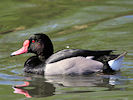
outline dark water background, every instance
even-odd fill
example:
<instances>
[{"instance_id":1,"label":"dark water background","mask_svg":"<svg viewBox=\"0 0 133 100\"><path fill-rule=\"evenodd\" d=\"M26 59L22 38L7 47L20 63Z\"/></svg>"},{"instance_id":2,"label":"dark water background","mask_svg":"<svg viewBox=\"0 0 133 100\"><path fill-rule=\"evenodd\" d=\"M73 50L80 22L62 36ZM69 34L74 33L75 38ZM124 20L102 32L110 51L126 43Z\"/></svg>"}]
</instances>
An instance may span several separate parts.
<instances>
[{"instance_id":1,"label":"dark water background","mask_svg":"<svg viewBox=\"0 0 133 100\"><path fill-rule=\"evenodd\" d=\"M29 98L27 97L32 97L31 100L95 100L132 100L133 96L133 0L1 0L0 5L0 100L25 100ZM22 70L23 69L23 65L27 58L33 54L26 54L14 57L10 57L10 53L16 50L22 46L22 42L26 39L32 34L37 32L42 32L48 35L52 40L54 44L55 51L63 49L69 47L69 48L92 49L90 50L112 49L119 50L115 53L120 53L126 50L128 53L124 60L123 67L121 70L121 72L114 75L98 75L70 77L71 76L52 76L46 77L29 74L25 74ZM16 85L21 85L25 83L30 85L26 87L16 88L12 87Z\"/></svg>"}]
</instances>

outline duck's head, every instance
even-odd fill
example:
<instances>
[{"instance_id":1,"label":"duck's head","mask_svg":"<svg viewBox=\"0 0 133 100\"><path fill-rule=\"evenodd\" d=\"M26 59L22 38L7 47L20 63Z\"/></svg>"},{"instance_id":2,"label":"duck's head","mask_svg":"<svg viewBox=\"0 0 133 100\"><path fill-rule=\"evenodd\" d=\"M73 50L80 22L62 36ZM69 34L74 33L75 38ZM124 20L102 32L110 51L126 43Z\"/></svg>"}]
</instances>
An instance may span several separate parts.
<instances>
[{"instance_id":1,"label":"duck's head","mask_svg":"<svg viewBox=\"0 0 133 100\"><path fill-rule=\"evenodd\" d=\"M23 46L23 47L16 51L11 54L11 56L14 56L26 53L33 53L37 55L38 56L45 56L45 60L46 59L53 54L53 45L50 39L47 35L41 33L37 33L37 34L32 35L29 39L24 41Z\"/></svg>"}]
</instances>

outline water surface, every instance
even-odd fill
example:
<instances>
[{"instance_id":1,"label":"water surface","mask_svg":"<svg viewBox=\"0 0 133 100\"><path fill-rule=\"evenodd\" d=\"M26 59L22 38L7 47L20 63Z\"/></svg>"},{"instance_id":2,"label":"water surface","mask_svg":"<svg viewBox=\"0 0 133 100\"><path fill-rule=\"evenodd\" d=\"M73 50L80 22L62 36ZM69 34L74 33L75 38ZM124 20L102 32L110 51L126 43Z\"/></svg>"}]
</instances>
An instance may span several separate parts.
<instances>
[{"instance_id":1,"label":"water surface","mask_svg":"<svg viewBox=\"0 0 133 100\"><path fill-rule=\"evenodd\" d=\"M20 1L16 0L1 0L0 7L0 91L0 98L3 100L21 100L29 98L33 100L72 100L109 100L132 100L133 96L133 57L133 18L133 0L27 0ZM121 70L121 72L114 75L101 75L79 76L42 76L24 73L22 69L23 69L23 65L27 58L33 54L26 54L14 57L10 57L10 53L16 50L22 46L23 41L36 32L42 32L48 35L52 39L54 46L55 51L67 48L88 49L94 50L109 49L117 50L116 53L120 53L126 50L128 53L124 60L123 67Z\"/></svg>"}]
</instances>

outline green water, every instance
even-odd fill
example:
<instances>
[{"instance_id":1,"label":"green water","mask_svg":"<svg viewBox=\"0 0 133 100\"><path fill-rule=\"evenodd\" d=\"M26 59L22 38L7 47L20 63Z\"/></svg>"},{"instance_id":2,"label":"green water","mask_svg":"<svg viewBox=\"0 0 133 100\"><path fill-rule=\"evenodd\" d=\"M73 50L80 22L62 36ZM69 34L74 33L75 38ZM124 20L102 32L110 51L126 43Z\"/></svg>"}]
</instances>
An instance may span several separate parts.
<instances>
[{"instance_id":1,"label":"green water","mask_svg":"<svg viewBox=\"0 0 133 100\"><path fill-rule=\"evenodd\" d=\"M0 100L27 100L29 96L31 100L95 100L132 100L133 96L133 37L133 0L1 0L0 7ZM65 77L61 76L46 77L29 74L25 74L22 69L23 69L23 65L27 58L33 54L26 54L14 57L10 57L10 54L22 46L22 42L26 39L32 34L37 32L42 32L48 35L52 40L54 45L55 51L67 48L69 45L69 48L92 49L90 50L112 49L119 50L115 53L120 53L126 50L128 53L124 60L123 67L121 70L121 72L114 75L104 75L82 76L71 77L69 76ZM16 89L12 86L24 84L24 82L29 82L29 87L22 87L18 90L14 90Z\"/></svg>"}]
</instances>

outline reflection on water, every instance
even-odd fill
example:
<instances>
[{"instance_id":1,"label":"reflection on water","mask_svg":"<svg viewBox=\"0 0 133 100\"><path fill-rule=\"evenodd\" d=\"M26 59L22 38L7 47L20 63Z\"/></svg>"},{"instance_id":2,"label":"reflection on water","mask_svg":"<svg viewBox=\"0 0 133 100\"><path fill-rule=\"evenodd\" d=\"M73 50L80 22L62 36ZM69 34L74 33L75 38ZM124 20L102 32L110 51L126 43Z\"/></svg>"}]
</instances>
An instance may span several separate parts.
<instances>
[{"instance_id":1,"label":"reflection on water","mask_svg":"<svg viewBox=\"0 0 133 100\"><path fill-rule=\"evenodd\" d=\"M24 84L13 86L14 92L15 93L22 94L29 98L32 97L45 97L54 95L55 90L55 86L54 88L53 84L47 82L46 83L44 79L40 78L33 78L33 79L26 81L24 81Z\"/></svg>"},{"instance_id":2,"label":"reflection on water","mask_svg":"<svg viewBox=\"0 0 133 100\"><path fill-rule=\"evenodd\" d=\"M36 97L44 97L51 96L55 94L78 93L91 92L95 92L98 91L94 88L104 88L100 91L106 91L123 90L124 88L125 87L121 88L115 88L115 85L123 85L125 84L125 80L121 80L124 78L119 74L113 75L99 75L81 76L43 76L46 78L40 77L42 78L35 77L38 75L33 75L31 74L30 76L29 74L27 79L29 79L31 78L31 80L28 80L24 82L24 84L13 86L14 92L15 93L22 94L26 96L27 98ZM73 90L65 90L63 91L56 89L60 87L61 88L79 88L79 89ZM81 88L80 87L84 88L85 89L80 89ZM88 89L91 88L93 89ZM30 77L31 75L32 77Z\"/></svg>"}]
</instances>

